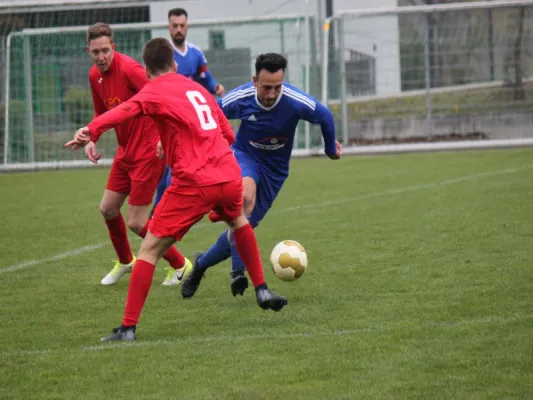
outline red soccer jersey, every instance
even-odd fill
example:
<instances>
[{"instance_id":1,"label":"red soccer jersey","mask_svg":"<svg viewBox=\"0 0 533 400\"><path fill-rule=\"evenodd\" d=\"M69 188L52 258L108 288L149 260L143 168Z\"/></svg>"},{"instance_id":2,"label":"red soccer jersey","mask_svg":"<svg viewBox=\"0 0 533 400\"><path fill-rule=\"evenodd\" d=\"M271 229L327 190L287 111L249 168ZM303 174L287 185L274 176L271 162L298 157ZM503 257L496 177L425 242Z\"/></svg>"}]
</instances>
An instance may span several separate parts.
<instances>
[{"instance_id":1,"label":"red soccer jersey","mask_svg":"<svg viewBox=\"0 0 533 400\"><path fill-rule=\"evenodd\" d=\"M115 52L110 68L102 73L95 65L90 69L89 78L96 117L123 103L139 92L148 81L143 66L133 59L125 55ZM142 116L123 123L115 127L117 137L118 147L115 158L119 158L129 163L134 163L154 158L156 153L156 146L159 139L153 120L149 117Z\"/></svg>"},{"instance_id":2,"label":"red soccer jersey","mask_svg":"<svg viewBox=\"0 0 533 400\"><path fill-rule=\"evenodd\" d=\"M206 186L230 181L241 178L240 168L229 146L234 142L234 133L227 119L210 93L196 82L178 74L168 73L152 80L135 96L115 109L93 120L88 126L92 140L97 139L104 131L126 120L141 115L153 116L160 135L167 162L172 168L172 176L185 186Z\"/></svg>"}]
</instances>

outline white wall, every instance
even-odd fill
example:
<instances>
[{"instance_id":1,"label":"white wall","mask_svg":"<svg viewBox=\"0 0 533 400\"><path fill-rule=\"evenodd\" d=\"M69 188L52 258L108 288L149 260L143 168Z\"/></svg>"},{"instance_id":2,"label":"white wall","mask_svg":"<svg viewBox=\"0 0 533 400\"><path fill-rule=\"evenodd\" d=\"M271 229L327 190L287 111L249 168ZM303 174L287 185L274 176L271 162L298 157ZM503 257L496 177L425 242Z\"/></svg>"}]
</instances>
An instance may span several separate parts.
<instances>
[{"instance_id":1,"label":"white wall","mask_svg":"<svg viewBox=\"0 0 533 400\"><path fill-rule=\"evenodd\" d=\"M378 94L392 94L400 91L399 31L397 18L393 16L351 20L346 23L345 43L347 48L362 52L376 57L376 84ZM325 0L316 0L185 0L179 1L166 1L151 3L150 8L151 21L156 22L166 21L168 10L175 7L183 7L188 11L190 21L205 19L226 19L244 17L271 16L275 19L283 15L292 14L305 15L308 11L313 14L317 14L319 5L325 8ZM253 56L266 51L284 52L289 57L289 80L298 85L302 84L301 68L294 68L305 59L304 49L303 26L298 27L295 23L284 24L283 44L279 23L274 21L268 24L256 23L237 27L219 26L225 30L226 47L251 47ZM396 6L397 0L334 0L334 13L345 10L386 7ZM208 49L208 29L190 27L188 40L204 49ZM168 37L166 29L153 31L153 36ZM298 41L298 34L302 35Z\"/></svg>"}]
</instances>

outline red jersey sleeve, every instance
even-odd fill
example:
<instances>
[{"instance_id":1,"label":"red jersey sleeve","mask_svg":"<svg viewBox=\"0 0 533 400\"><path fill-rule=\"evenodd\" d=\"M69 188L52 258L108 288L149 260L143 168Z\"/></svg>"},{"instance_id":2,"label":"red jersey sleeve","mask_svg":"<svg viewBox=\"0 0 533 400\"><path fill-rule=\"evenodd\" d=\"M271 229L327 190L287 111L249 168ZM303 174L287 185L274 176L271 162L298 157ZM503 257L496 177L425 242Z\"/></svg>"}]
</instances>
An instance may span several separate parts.
<instances>
[{"instance_id":1,"label":"red jersey sleeve","mask_svg":"<svg viewBox=\"0 0 533 400\"><path fill-rule=\"evenodd\" d=\"M125 75L128 81L129 86L134 89L135 92L139 92L149 81L146 75L146 72L143 66L137 63L132 64L128 64L128 66Z\"/></svg>"},{"instance_id":2,"label":"red jersey sleeve","mask_svg":"<svg viewBox=\"0 0 533 400\"><path fill-rule=\"evenodd\" d=\"M143 112L141 101L134 96L129 100L101 115L94 119L88 126L91 141L97 142L102 133L124 122L142 114Z\"/></svg>"},{"instance_id":3,"label":"red jersey sleeve","mask_svg":"<svg viewBox=\"0 0 533 400\"><path fill-rule=\"evenodd\" d=\"M222 133L222 134L227 141L230 146L234 143L235 139L235 135L231 126L231 125L221 109L217 104L216 107L220 126Z\"/></svg>"},{"instance_id":4,"label":"red jersey sleeve","mask_svg":"<svg viewBox=\"0 0 533 400\"><path fill-rule=\"evenodd\" d=\"M90 74L89 78L92 98L94 107L94 118L96 118L100 115L106 113L107 109L102 100L99 96L97 90L98 81L99 77L94 74Z\"/></svg>"}]
</instances>

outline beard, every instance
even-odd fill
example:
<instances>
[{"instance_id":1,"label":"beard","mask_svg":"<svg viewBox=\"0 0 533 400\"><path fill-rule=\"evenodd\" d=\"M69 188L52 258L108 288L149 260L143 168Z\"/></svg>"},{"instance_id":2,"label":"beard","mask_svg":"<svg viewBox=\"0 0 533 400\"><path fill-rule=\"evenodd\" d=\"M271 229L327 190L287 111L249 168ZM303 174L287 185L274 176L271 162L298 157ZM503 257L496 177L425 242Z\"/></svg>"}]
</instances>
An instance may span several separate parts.
<instances>
[{"instance_id":1,"label":"beard","mask_svg":"<svg viewBox=\"0 0 533 400\"><path fill-rule=\"evenodd\" d=\"M183 45L185 41L185 36L175 37L177 36L173 37L172 38L172 39L175 45L179 47Z\"/></svg>"}]
</instances>

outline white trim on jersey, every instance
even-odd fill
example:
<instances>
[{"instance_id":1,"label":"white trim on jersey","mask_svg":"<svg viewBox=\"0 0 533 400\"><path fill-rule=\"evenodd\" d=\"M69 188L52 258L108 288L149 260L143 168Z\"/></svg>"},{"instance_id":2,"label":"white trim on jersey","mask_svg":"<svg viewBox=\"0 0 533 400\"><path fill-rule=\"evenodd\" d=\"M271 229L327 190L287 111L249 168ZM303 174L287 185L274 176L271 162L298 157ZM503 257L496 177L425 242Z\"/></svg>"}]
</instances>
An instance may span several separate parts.
<instances>
[{"instance_id":1,"label":"white trim on jersey","mask_svg":"<svg viewBox=\"0 0 533 400\"><path fill-rule=\"evenodd\" d=\"M267 111L269 111L276 107L279 102L284 94L284 90L285 86L283 85L280 91L280 93L278 97L273 105L269 107L265 107L265 106L261 104L257 97L257 92L255 93L255 97L256 103L259 107Z\"/></svg>"},{"instance_id":2,"label":"white trim on jersey","mask_svg":"<svg viewBox=\"0 0 533 400\"><path fill-rule=\"evenodd\" d=\"M315 102L304 95L300 93L299 93L292 89L284 86L285 88L285 94L293 99L298 101L306 105L314 111L316 108L316 102Z\"/></svg>"},{"instance_id":3,"label":"white trim on jersey","mask_svg":"<svg viewBox=\"0 0 533 400\"><path fill-rule=\"evenodd\" d=\"M196 45L195 45L191 43L187 42L187 46L188 48L197 50L201 56L203 61L207 64L207 60L204 53L203 52L201 48Z\"/></svg>"},{"instance_id":4,"label":"white trim on jersey","mask_svg":"<svg viewBox=\"0 0 533 400\"><path fill-rule=\"evenodd\" d=\"M188 52L189 45L187 41L183 42L185 43L185 48L184 52L181 52L177 46L175 44L171 38L169 41L173 47L174 49L180 56L185 57Z\"/></svg>"},{"instance_id":5,"label":"white trim on jersey","mask_svg":"<svg viewBox=\"0 0 533 400\"><path fill-rule=\"evenodd\" d=\"M238 90L234 92L230 93L226 96L222 98L222 106L224 107L233 102L239 99L243 98L248 97L255 94L255 87L250 87L250 88Z\"/></svg>"}]
</instances>

